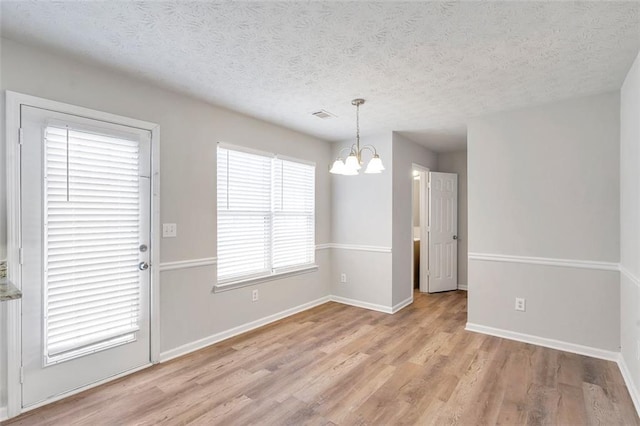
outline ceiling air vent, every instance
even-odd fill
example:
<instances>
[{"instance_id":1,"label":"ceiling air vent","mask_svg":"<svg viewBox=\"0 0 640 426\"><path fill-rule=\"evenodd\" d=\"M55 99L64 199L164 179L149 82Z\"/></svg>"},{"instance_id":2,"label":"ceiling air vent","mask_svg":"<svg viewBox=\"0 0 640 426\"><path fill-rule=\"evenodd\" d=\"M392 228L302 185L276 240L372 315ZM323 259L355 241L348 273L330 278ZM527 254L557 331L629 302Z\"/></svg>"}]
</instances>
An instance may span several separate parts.
<instances>
[{"instance_id":1,"label":"ceiling air vent","mask_svg":"<svg viewBox=\"0 0 640 426\"><path fill-rule=\"evenodd\" d=\"M318 118L323 119L327 119L336 117L335 115L325 110L318 110L320 111L313 112L312 115Z\"/></svg>"}]
</instances>

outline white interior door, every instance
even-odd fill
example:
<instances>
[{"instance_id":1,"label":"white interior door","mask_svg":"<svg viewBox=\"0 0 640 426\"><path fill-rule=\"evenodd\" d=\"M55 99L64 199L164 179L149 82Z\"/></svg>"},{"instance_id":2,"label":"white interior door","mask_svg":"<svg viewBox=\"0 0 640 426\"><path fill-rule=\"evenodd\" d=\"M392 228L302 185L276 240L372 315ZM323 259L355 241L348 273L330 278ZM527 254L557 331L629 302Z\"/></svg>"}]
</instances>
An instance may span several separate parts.
<instances>
[{"instance_id":1,"label":"white interior door","mask_svg":"<svg viewBox=\"0 0 640 426\"><path fill-rule=\"evenodd\" d=\"M150 131L138 129L22 105L20 115L22 134L20 173L21 206L22 336L22 407L29 407L133 369L150 364L149 302L150 284L149 256L151 199L150 188Z\"/></svg>"},{"instance_id":2,"label":"white interior door","mask_svg":"<svg viewBox=\"0 0 640 426\"><path fill-rule=\"evenodd\" d=\"M449 173L429 172L430 197L429 210L430 231L429 236L429 278L428 283L429 293L453 290L457 290L457 174Z\"/></svg>"}]
</instances>

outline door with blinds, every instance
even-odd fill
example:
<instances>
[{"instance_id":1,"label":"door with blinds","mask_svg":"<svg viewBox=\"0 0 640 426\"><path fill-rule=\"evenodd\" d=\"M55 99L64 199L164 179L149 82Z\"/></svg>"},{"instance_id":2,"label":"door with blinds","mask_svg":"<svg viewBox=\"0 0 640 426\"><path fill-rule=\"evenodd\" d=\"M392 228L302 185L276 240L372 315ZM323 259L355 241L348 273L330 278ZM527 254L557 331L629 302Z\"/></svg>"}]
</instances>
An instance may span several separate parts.
<instances>
[{"instance_id":1,"label":"door with blinds","mask_svg":"<svg viewBox=\"0 0 640 426\"><path fill-rule=\"evenodd\" d=\"M22 337L22 406L30 407L72 391L146 365L150 363L149 303L150 285L149 255L151 198L150 187L150 131L143 130L22 105L21 110L21 197Z\"/></svg>"}]
</instances>

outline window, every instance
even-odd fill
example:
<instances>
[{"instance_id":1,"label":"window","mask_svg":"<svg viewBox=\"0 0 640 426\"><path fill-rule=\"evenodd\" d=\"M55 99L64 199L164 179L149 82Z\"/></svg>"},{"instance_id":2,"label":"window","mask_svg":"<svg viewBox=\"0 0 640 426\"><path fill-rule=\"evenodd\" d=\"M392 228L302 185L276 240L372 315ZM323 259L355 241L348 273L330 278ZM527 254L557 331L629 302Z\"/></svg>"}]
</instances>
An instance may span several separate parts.
<instances>
[{"instance_id":1,"label":"window","mask_svg":"<svg viewBox=\"0 0 640 426\"><path fill-rule=\"evenodd\" d=\"M46 314L44 322L45 360L48 365L81 355L135 340L135 332L139 330L141 279L138 267L141 223L140 164L140 141L71 128L65 124L47 126L44 132L44 166L45 174L44 197L44 280L44 306Z\"/></svg>"},{"instance_id":2,"label":"window","mask_svg":"<svg viewBox=\"0 0 640 426\"><path fill-rule=\"evenodd\" d=\"M313 266L315 257L315 165L236 147L219 145L217 151L217 202L218 284L223 285L255 278L267 277Z\"/></svg>"}]
</instances>

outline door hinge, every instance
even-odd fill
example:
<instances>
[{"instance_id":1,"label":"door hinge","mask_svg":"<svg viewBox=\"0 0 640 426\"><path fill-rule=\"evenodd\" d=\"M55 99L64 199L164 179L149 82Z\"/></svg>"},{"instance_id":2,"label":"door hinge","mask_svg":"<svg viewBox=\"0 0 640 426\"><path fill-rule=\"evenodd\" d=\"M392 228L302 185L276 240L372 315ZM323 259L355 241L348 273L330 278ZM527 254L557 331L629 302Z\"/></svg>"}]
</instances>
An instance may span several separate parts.
<instances>
[{"instance_id":1,"label":"door hinge","mask_svg":"<svg viewBox=\"0 0 640 426\"><path fill-rule=\"evenodd\" d=\"M18 256L19 264L22 265L23 263L23 249L21 248L19 248Z\"/></svg>"},{"instance_id":2,"label":"door hinge","mask_svg":"<svg viewBox=\"0 0 640 426\"><path fill-rule=\"evenodd\" d=\"M23 129L21 128L19 128L18 141L19 145L22 145L23 143Z\"/></svg>"},{"instance_id":3,"label":"door hinge","mask_svg":"<svg viewBox=\"0 0 640 426\"><path fill-rule=\"evenodd\" d=\"M24 367L22 366L20 366L20 383L23 384L24 382Z\"/></svg>"}]
</instances>

